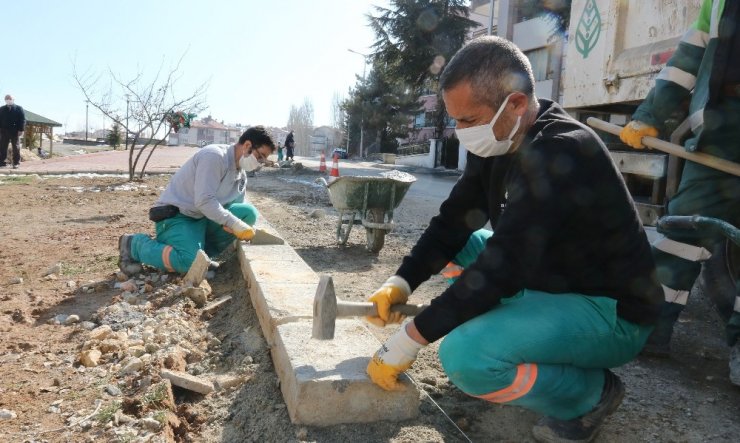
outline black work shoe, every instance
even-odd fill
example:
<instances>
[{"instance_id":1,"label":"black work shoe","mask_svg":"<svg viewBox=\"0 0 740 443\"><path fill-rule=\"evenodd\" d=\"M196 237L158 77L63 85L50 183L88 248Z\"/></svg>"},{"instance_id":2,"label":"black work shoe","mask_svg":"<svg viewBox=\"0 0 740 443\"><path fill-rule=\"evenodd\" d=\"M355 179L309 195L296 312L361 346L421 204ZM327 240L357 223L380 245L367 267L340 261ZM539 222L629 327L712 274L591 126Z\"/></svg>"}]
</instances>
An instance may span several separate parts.
<instances>
[{"instance_id":1,"label":"black work shoe","mask_svg":"<svg viewBox=\"0 0 740 443\"><path fill-rule=\"evenodd\" d=\"M600 400L592 410L582 416L569 420L559 420L549 417L542 417L533 428L533 435L537 441L551 443L560 443L571 442L586 443L592 441L600 430L607 416L616 411L625 394L624 386L619 378L609 370L605 368L605 381Z\"/></svg>"},{"instance_id":2,"label":"black work shoe","mask_svg":"<svg viewBox=\"0 0 740 443\"><path fill-rule=\"evenodd\" d=\"M19 165L17 164L13 164L12 167L12 169L18 169L19 167Z\"/></svg>"},{"instance_id":3,"label":"black work shoe","mask_svg":"<svg viewBox=\"0 0 740 443\"><path fill-rule=\"evenodd\" d=\"M134 236L130 234L124 234L119 237L119 268L125 275L132 276L140 273L142 269L141 263L134 261L131 256L131 243Z\"/></svg>"}]
</instances>

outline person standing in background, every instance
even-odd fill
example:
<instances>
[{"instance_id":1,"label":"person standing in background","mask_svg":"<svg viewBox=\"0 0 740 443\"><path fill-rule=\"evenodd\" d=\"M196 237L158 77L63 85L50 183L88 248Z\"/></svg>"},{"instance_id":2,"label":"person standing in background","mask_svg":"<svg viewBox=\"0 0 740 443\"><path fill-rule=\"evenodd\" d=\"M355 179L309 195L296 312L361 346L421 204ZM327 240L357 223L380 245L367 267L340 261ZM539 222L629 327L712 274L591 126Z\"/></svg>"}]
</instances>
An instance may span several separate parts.
<instances>
[{"instance_id":1,"label":"person standing in background","mask_svg":"<svg viewBox=\"0 0 740 443\"><path fill-rule=\"evenodd\" d=\"M286 152L286 160L294 160L294 149L295 145L294 136L293 130L291 130L286 138L285 142Z\"/></svg>"},{"instance_id":2,"label":"person standing in background","mask_svg":"<svg viewBox=\"0 0 740 443\"><path fill-rule=\"evenodd\" d=\"M8 94L5 97L5 106L0 107L0 167L8 166L6 162L8 150L8 143L12 144L12 165L13 169L17 169L20 162L19 138L23 134L25 127L25 114L22 107L15 104L12 95Z\"/></svg>"}]
</instances>

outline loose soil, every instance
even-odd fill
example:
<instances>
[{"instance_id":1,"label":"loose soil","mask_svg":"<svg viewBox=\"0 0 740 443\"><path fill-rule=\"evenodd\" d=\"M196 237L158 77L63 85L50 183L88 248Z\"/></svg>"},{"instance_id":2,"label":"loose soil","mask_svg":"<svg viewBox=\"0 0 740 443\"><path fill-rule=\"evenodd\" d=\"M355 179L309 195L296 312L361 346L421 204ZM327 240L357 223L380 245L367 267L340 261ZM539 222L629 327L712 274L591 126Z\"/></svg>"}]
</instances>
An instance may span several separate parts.
<instances>
[{"instance_id":1,"label":"loose soil","mask_svg":"<svg viewBox=\"0 0 740 443\"><path fill-rule=\"evenodd\" d=\"M145 213L169 180L169 176L156 176L139 183L129 183L121 176L77 176L62 177L0 176L0 242L0 409L12 410L17 417L0 421L0 442L43 441L55 442L100 441L288 442L293 441L340 442L400 442L529 441L536 414L518 408L495 405L465 395L449 383L438 362L436 343L424 349L409 374L423 390L419 418L407 421L341 425L323 428L292 425L280 393L279 384L233 250L218 258L222 265L209 280L213 298L232 296L227 306L208 315L181 294L182 284L178 276L148 271L138 279L133 295L123 290L117 274L117 237L124 233L153 231ZM601 431L599 442L737 441L740 432L740 389L729 382L727 367L728 349L723 342L720 324L701 294L694 294L674 336L672 359L641 358L615 371L627 384L627 398ZM332 274L338 298L363 301L393 272L422 232L440 204L407 197L396 212L397 229L387 236L384 248L377 255L366 251L365 231L355 226L345 247L335 244L336 214L323 187L312 183L318 174L308 170L264 169L248 182L248 198L316 273ZM158 397L161 368L174 366L208 380L223 376L239 381L235 386L204 395L174 388L174 406ZM128 335L126 346L104 354L98 367L83 367L77 359L83 348L91 346L89 329L105 324ZM427 302L445 288L445 281L437 275L413 293L412 302ZM148 328L166 335L166 339L142 351ZM125 375L121 371L138 353L144 366ZM394 330L369 327L380 342ZM55 324L69 315L79 315L79 322ZM150 427L152 417L165 424L160 430ZM171 358L181 351L186 358Z\"/></svg>"}]
</instances>

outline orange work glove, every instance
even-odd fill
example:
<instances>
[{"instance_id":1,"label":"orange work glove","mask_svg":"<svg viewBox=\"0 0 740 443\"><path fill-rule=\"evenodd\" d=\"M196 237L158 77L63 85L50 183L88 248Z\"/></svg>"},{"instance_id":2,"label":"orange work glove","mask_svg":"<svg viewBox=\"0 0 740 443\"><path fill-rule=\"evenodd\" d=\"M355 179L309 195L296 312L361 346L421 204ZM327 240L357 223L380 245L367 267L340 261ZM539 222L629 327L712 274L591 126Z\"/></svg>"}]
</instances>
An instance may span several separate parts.
<instances>
[{"instance_id":1,"label":"orange work glove","mask_svg":"<svg viewBox=\"0 0 740 443\"><path fill-rule=\"evenodd\" d=\"M230 227L224 226L223 229L237 237L239 240L250 241L255 235L255 229L241 220L239 220Z\"/></svg>"},{"instance_id":2,"label":"orange work glove","mask_svg":"<svg viewBox=\"0 0 740 443\"><path fill-rule=\"evenodd\" d=\"M374 355L368 365L367 370L367 374L374 383L383 389L389 391L402 389L402 385L398 381L399 375L410 367L416 359L419 351L424 346L411 338L406 331L406 323L397 332L388 339Z\"/></svg>"},{"instance_id":3,"label":"orange work glove","mask_svg":"<svg viewBox=\"0 0 740 443\"><path fill-rule=\"evenodd\" d=\"M654 127L642 122L635 120L633 120L626 125L620 132L620 138L622 142L636 149L642 149L646 147L642 143L642 138L646 136L656 137L658 134L658 130Z\"/></svg>"},{"instance_id":4,"label":"orange work glove","mask_svg":"<svg viewBox=\"0 0 740 443\"><path fill-rule=\"evenodd\" d=\"M406 317L397 312L390 312L391 305L396 304L405 304L411 292L409 284L401 276L391 276L371 297L370 295L369 300L377 305L378 316L370 316L366 317L367 321L377 326L382 327L389 323L400 323Z\"/></svg>"}]
</instances>

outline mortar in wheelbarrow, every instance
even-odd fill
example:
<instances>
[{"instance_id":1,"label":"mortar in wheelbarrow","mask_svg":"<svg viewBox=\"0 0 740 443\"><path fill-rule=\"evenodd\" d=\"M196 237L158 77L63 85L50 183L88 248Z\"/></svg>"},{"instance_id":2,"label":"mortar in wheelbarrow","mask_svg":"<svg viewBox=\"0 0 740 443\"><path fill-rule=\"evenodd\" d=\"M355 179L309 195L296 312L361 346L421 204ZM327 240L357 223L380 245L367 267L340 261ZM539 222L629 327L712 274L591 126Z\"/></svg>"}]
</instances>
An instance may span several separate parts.
<instances>
[{"instance_id":1,"label":"mortar in wheelbarrow","mask_svg":"<svg viewBox=\"0 0 740 443\"><path fill-rule=\"evenodd\" d=\"M352 227L356 223L360 223L365 227L367 236L367 249L373 252L378 252L383 247L385 234L393 229L393 212L398 206L416 178L410 174L394 170L382 173L378 176L342 176L328 183L322 179L318 179L326 185L332 205L339 213L339 219L337 227L337 243L345 245Z\"/></svg>"}]
</instances>

